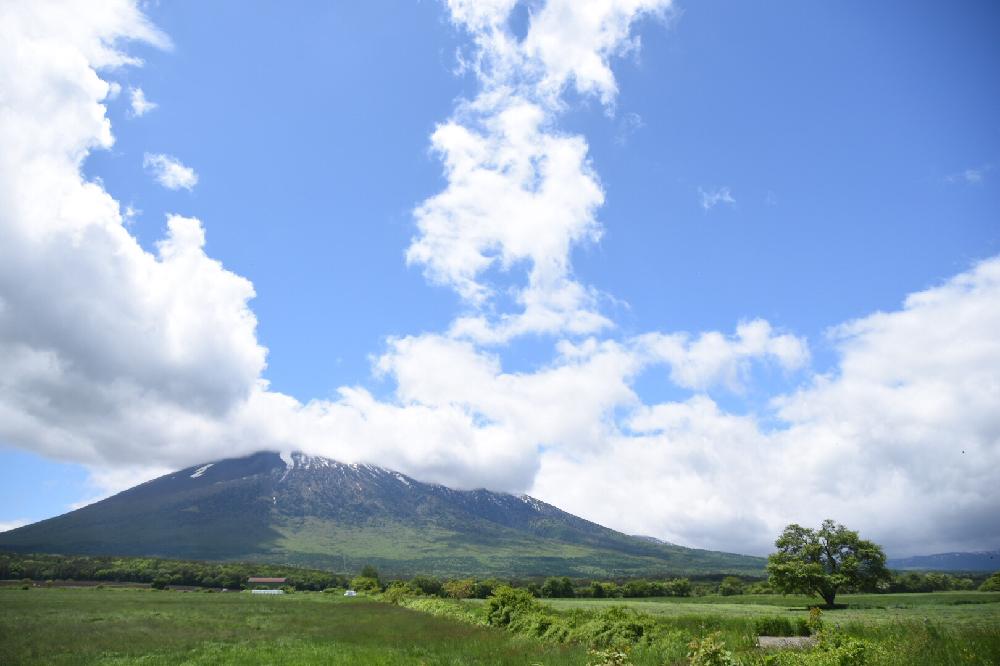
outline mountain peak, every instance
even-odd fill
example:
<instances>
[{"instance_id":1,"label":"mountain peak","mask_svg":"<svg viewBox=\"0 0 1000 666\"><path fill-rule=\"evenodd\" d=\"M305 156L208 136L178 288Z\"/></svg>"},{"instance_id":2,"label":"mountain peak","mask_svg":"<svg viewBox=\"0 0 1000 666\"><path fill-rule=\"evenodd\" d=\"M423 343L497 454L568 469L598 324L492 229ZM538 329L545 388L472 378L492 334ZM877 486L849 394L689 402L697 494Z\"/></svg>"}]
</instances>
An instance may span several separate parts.
<instances>
[{"instance_id":1,"label":"mountain peak","mask_svg":"<svg viewBox=\"0 0 1000 666\"><path fill-rule=\"evenodd\" d=\"M255 560L348 570L370 563L389 573L456 575L672 575L709 571L762 571L762 559L694 550L637 539L576 517L533 497L484 490L458 490L438 484L423 483L404 474L368 463L347 463L299 452L263 452L244 457L203 463L145 483L73 512L0 535L0 547L23 551Z\"/></svg>"}]
</instances>

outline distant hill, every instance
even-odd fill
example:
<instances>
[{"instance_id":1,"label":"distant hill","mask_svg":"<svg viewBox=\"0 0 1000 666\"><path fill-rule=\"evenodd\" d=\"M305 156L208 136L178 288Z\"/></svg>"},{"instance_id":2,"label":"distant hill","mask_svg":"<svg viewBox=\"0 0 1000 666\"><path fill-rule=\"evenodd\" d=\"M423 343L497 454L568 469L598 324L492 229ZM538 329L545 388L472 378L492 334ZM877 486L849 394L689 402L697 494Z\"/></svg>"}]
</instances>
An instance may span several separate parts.
<instances>
[{"instance_id":1,"label":"distant hill","mask_svg":"<svg viewBox=\"0 0 1000 666\"><path fill-rule=\"evenodd\" d=\"M955 552L895 559L888 559L888 566L893 569L904 570L972 571L1000 571L1000 549L991 551L969 552Z\"/></svg>"},{"instance_id":2,"label":"distant hill","mask_svg":"<svg viewBox=\"0 0 1000 666\"><path fill-rule=\"evenodd\" d=\"M765 564L762 558L688 548L631 537L580 518L531 497L482 490L462 491L420 482L400 473L371 465L344 464L328 459L292 453L287 463L279 454L267 452L204 464L161 477L75 511L0 534L0 549L49 553L137 555L210 560L244 560L290 564L352 572L367 562L390 574L485 575L564 575L594 577L715 573L762 573Z\"/></svg>"}]
</instances>

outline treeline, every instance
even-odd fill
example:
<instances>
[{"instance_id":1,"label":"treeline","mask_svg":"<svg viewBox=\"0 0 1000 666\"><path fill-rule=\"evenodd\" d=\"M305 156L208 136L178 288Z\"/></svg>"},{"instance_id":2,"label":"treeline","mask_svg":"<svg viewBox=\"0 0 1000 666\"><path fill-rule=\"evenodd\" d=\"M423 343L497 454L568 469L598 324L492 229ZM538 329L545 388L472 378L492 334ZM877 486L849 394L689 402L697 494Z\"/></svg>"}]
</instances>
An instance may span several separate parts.
<instances>
[{"instance_id":1,"label":"treeline","mask_svg":"<svg viewBox=\"0 0 1000 666\"><path fill-rule=\"evenodd\" d=\"M349 583L346 576L324 571L277 565L246 563L219 563L139 557L70 556L37 554L28 555L0 553L0 579L63 580L148 583L158 587L173 585L196 586L211 588L243 589L250 576L285 577L291 587L301 590L321 590L333 587L344 587Z\"/></svg>"},{"instance_id":2,"label":"treeline","mask_svg":"<svg viewBox=\"0 0 1000 666\"><path fill-rule=\"evenodd\" d=\"M461 599L470 598L487 599L503 585L523 589L536 598L615 598L678 597L713 595L770 594L775 592L767 581L746 581L735 576L726 576L720 581L704 580L693 582L686 578L655 580L642 579L620 580L574 580L567 577L552 577L536 580L511 580L469 578L445 580L430 576L415 576L407 580L385 580L369 565L354 577L327 571L280 565L236 562L209 562L141 557L66 556L60 555L0 553L0 579L30 579L35 581L60 580L149 583L156 587L175 586L196 586L210 588L244 589L250 576L286 577L289 589L303 590L350 589L373 593L383 592L395 587L401 592L436 597ZM1000 579L995 575L984 583L986 576L962 577L936 572L908 572L895 574L883 592L926 592L1000 589Z\"/></svg>"},{"instance_id":3,"label":"treeline","mask_svg":"<svg viewBox=\"0 0 1000 666\"><path fill-rule=\"evenodd\" d=\"M894 575L887 591L892 592L924 592L947 591L969 591L977 588L977 581L969 577L959 577L944 573L930 572L926 573L909 572Z\"/></svg>"},{"instance_id":4,"label":"treeline","mask_svg":"<svg viewBox=\"0 0 1000 666\"><path fill-rule=\"evenodd\" d=\"M574 581L567 577L550 577L541 582L533 581L503 581L496 579L476 580L471 578L439 582L440 593L428 591L428 577L417 577L405 583L427 594L457 598L488 598L500 586L512 586L523 589L536 598L623 598L675 596L680 597L690 596L694 587L686 577L659 581L641 580L631 580L620 584L614 581Z\"/></svg>"}]
</instances>

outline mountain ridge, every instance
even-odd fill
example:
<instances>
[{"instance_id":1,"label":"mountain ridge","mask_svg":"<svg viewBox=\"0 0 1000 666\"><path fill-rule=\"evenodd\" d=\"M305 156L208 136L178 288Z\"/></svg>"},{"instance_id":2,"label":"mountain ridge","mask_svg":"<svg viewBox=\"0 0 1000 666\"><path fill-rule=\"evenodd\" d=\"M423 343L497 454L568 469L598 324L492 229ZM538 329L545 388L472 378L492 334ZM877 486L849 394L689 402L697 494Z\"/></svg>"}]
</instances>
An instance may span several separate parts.
<instances>
[{"instance_id":1,"label":"mountain ridge","mask_svg":"<svg viewBox=\"0 0 1000 666\"><path fill-rule=\"evenodd\" d=\"M965 572L981 571L987 572L1000 570L1000 549L995 550L962 552L952 552L913 556L902 558L891 558L886 562L890 568L900 570L952 571Z\"/></svg>"},{"instance_id":2,"label":"mountain ridge","mask_svg":"<svg viewBox=\"0 0 1000 666\"><path fill-rule=\"evenodd\" d=\"M153 556L213 560L244 560L292 564L347 571L369 562L394 574L627 576L711 573L763 573L763 558L695 549L632 537L568 513L533 497L484 490L456 490L440 484L424 483L396 471L365 463L344 463L316 456L262 452L250 455L200 464L154 479L67 514L0 534L0 547L20 551Z\"/></svg>"}]
</instances>

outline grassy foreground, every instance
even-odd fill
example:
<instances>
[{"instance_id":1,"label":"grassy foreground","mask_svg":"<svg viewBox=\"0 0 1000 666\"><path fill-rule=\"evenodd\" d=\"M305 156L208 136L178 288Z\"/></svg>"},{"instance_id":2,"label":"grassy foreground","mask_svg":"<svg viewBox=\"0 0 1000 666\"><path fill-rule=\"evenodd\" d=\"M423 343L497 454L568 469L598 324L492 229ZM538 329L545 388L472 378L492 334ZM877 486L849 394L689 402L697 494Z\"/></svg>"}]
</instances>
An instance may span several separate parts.
<instances>
[{"instance_id":1,"label":"grassy foreground","mask_svg":"<svg viewBox=\"0 0 1000 666\"><path fill-rule=\"evenodd\" d=\"M582 647L548 644L383 603L320 593L299 593L277 597L264 597L241 593L213 594L137 589L0 589L0 664L165 664L451 664L583 664L586 652Z\"/></svg>"},{"instance_id":2,"label":"grassy foreground","mask_svg":"<svg viewBox=\"0 0 1000 666\"><path fill-rule=\"evenodd\" d=\"M922 664L1000 664L1000 594L975 592L883 595L843 595L844 608L823 613L824 627L833 628L844 643L832 652L766 654L754 646L762 618L804 619L812 599L764 595L626 600L548 600L498 609L496 601L461 601L403 596L395 604L310 591L270 598L241 593L208 593L134 589L0 588L0 664L385 664L463 665L468 664L626 664L655 666L689 664L690 641L710 636L730 653L730 661L703 661L699 664L856 666ZM607 661L617 652L625 661Z\"/></svg>"},{"instance_id":3,"label":"grassy foreground","mask_svg":"<svg viewBox=\"0 0 1000 666\"><path fill-rule=\"evenodd\" d=\"M718 596L632 600L624 599L550 599L539 602L511 600L505 608L497 608L496 600L452 602L415 599L407 605L454 617L465 615L467 622L486 617L506 624L509 631L555 641L574 640L600 648L615 648L626 656L624 663L637 666L692 663L701 666L882 666L975 664L993 666L1000 664L1000 594L976 592L953 593L846 595L838 599L844 606L823 612L821 619L822 629L801 627L817 633L818 645L809 651L763 651L756 646L758 635L795 635L808 617L808 607L816 604L815 598L773 595ZM711 657L692 659L692 640L710 653Z\"/></svg>"},{"instance_id":4,"label":"grassy foreground","mask_svg":"<svg viewBox=\"0 0 1000 666\"><path fill-rule=\"evenodd\" d=\"M828 626L881 625L931 622L947 627L976 626L1000 628L1000 592L936 592L930 593L872 594L844 594L837 597L837 609L824 611L824 621ZM804 616L807 609L820 603L815 597L772 595L749 595L631 599L551 599L544 602L557 610L600 609L612 604L621 605L661 618L683 618L691 616L708 616L721 619L750 619L760 617L786 617L793 620Z\"/></svg>"}]
</instances>

